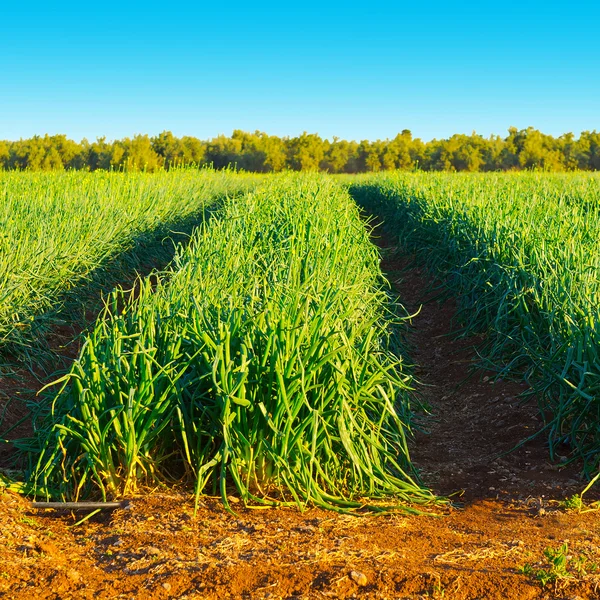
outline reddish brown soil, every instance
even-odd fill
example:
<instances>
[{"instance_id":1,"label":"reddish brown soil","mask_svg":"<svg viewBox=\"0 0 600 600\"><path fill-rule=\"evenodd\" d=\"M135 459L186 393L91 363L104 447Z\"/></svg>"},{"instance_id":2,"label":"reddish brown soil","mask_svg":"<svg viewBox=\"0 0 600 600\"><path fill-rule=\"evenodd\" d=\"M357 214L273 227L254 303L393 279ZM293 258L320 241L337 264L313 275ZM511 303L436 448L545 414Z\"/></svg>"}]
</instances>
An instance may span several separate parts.
<instances>
[{"instance_id":1,"label":"reddish brown soil","mask_svg":"<svg viewBox=\"0 0 600 600\"><path fill-rule=\"evenodd\" d=\"M77 356L80 346L80 335L83 325L65 324L54 326L44 341L47 348L47 354L52 360L45 357L43 363L37 364L33 361L26 366L24 359L14 356L2 355L0 373L0 413L2 417L0 425L0 436L11 440L32 434L29 404L37 402L39 390L57 378L54 373L62 369L66 369L69 363ZM13 452L12 448L0 442L0 467L9 466Z\"/></svg>"},{"instance_id":2,"label":"reddish brown soil","mask_svg":"<svg viewBox=\"0 0 600 600\"><path fill-rule=\"evenodd\" d=\"M166 598L379 598L383 599L434 598L467 599L600 598L600 570L596 574L594 562L600 564L600 533L598 512L569 512L557 503L584 487L575 467L560 469L550 464L543 439L535 439L513 453L498 458L539 426L534 406L521 406L517 396L526 388L520 383L493 380L492 374L474 369L476 339L456 339L450 336L455 304L428 301L427 275L396 257L390 247L384 249L383 267L410 311L415 312L423 302L409 340L425 400L433 412L429 434L418 433L413 447L413 457L436 492L448 494L458 491L456 507L436 509L441 516L348 517L313 509L303 513L290 509L248 510L232 498L237 515L227 514L218 500L205 498L195 519L191 496L170 489L133 499L129 508L98 516L72 528L80 516L35 510L22 498L5 492L0 501L0 598ZM533 577L519 572L524 565L550 569L543 555L545 547L557 548L566 541L571 562L568 570L574 575L543 586ZM572 561L584 557L585 569L577 573ZM590 490L588 503L597 498Z\"/></svg>"}]
</instances>

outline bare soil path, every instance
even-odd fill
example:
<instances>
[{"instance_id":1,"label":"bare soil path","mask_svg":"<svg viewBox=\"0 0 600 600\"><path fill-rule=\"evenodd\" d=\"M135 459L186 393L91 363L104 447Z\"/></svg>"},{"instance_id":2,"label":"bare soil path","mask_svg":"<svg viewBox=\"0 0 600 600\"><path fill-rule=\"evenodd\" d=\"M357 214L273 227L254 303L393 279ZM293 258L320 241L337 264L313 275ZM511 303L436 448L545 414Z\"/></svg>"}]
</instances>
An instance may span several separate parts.
<instances>
[{"instance_id":1,"label":"bare soil path","mask_svg":"<svg viewBox=\"0 0 600 600\"><path fill-rule=\"evenodd\" d=\"M483 340L477 336L460 338L452 333L461 327L454 320L457 310L456 302L452 298L439 302L434 299L440 295L429 275L416 265L413 257L402 256L389 238L383 234L377 239L383 255L382 268L408 312L415 315L409 337L411 359L415 364L415 374L423 400L431 408L433 419L427 422L428 434L417 433L412 455L423 474L424 480L442 495L458 493L457 500L467 503L484 499L501 499L509 501L523 501L530 497L545 498L577 492L584 485L575 466L564 468L551 464L543 435L512 452L513 448L540 428L540 418L534 402L524 403L520 396L528 390L524 382L496 379L495 374L477 367L477 347Z\"/></svg>"},{"instance_id":2,"label":"bare soil path","mask_svg":"<svg viewBox=\"0 0 600 600\"><path fill-rule=\"evenodd\" d=\"M492 374L474 369L477 339L456 339L451 336L455 303L430 301L429 277L406 258L399 258L391 240L382 239L383 268L409 310L414 313L411 357L418 366L416 372L434 416L428 434L417 433L412 455L436 493L447 494L464 490L455 497L460 506L443 509L444 517L397 515L361 518L337 515L318 510L247 510L232 498L238 516L227 514L217 500L206 498L195 520L190 495L163 489L132 501L129 509L95 517L73 528L78 517L31 510L23 499L5 492L0 499L0 598L108 598L297 599L303 598L458 599L600 599L600 574L593 565L600 562L600 513L567 511L557 503L584 487L575 468L558 469L549 463L543 439L536 439L509 455L498 458L538 426L535 408L519 404L517 397L525 388L520 383L493 380ZM570 578L560 578L543 586L532 576L519 571L524 566L552 571L543 554L547 547L555 549L566 542Z\"/></svg>"}]
</instances>

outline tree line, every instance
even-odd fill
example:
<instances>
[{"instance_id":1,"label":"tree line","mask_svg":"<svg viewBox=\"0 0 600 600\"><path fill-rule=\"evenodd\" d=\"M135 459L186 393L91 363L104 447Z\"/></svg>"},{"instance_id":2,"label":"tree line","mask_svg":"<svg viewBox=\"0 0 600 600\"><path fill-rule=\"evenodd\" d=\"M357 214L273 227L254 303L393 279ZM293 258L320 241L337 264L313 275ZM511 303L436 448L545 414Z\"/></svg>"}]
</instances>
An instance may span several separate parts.
<instances>
[{"instance_id":1,"label":"tree line","mask_svg":"<svg viewBox=\"0 0 600 600\"><path fill-rule=\"evenodd\" d=\"M334 173L355 173L397 169L439 171L503 171L529 169L552 171L585 170L600 170L600 132L584 130L577 139L571 132L555 138L530 127L526 129L509 128L507 137L455 134L449 138L424 142L405 129L392 139L355 142L334 137L331 141L316 134L305 133L296 137L276 137L259 131L252 133L236 130L229 136L221 135L208 141L189 136L177 137L166 131L154 137L142 135L110 141L102 137L91 143L85 139L78 143L63 135L45 135L17 141L0 141L0 169L9 170L103 169L152 171L186 165L211 165L217 169L232 167L253 172L273 172L285 170L318 170Z\"/></svg>"}]
</instances>

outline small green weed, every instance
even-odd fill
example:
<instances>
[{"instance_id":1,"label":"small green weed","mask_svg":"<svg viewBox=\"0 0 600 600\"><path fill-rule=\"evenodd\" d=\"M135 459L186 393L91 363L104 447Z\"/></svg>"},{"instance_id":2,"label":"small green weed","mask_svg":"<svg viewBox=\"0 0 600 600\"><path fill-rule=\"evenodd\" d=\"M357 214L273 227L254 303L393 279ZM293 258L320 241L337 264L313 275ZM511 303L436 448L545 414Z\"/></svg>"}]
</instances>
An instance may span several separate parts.
<instances>
[{"instance_id":1,"label":"small green weed","mask_svg":"<svg viewBox=\"0 0 600 600\"><path fill-rule=\"evenodd\" d=\"M578 511L582 509L584 505L582 497L578 494L574 494L574 495L559 502L559 507L564 510L569 510Z\"/></svg>"},{"instance_id":2,"label":"small green weed","mask_svg":"<svg viewBox=\"0 0 600 600\"><path fill-rule=\"evenodd\" d=\"M592 478L588 484L580 494L576 494L559 502L559 507L564 510L570 510L580 512L588 512L600 509L600 502L596 501L588 505L585 504L583 498L584 494L593 486L600 477L600 472L593 478Z\"/></svg>"},{"instance_id":3,"label":"small green weed","mask_svg":"<svg viewBox=\"0 0 600 600\"><path fill-rule=\"evenodd\" d=\"M21 517L20 522L31 527L38 528L42 527L41 526L34 518L33 518L25 516Z\"/></svg>"},{"instance_id":4,"label":"small green weed","mask_svg":"<svg viewBox=\"0 0 600 600\"><path fill-rule=\"evenodd\" d=\"M548 548L544 549L544 556L548 564L548 567L537 568L529 562L517 570L521 573L530 576L538 580L543 587L550 583L555 583L560 580L571 579L577 577L582 577L590 573L598 570L598 565L590 560L583 554L575 557L569 555L568 543L564 543L556 549Z\"/></svg>"}]
</instances>

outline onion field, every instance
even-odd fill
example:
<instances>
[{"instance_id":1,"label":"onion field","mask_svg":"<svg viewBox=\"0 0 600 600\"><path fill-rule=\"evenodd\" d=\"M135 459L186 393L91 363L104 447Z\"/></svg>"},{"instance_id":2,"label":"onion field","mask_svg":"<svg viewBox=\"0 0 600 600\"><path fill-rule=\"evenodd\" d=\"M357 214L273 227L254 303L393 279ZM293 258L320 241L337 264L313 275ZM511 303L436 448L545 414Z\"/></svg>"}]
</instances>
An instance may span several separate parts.
<instances>
[{"instance_id":1,"label":"onion field","mask_svg":"<svg viewBox=\"0 0 600 600\"><path fill-rule=\"evenodd\" d=\"M544 422L540 434L546 436L551 459L559 452L570 460L581 461L590 474L598 466L600 455L600 177L583 174L492 174L465 176L446 174L394 175L363 179L350 185L352 194L360 206L382 218L398 238L405 251L412 252L442 279L449 292L458 299L461 308L460 319L465 333L480 332L486 336L486 343L480 350L483 360L501 375L527 379Z\"/></svg>"},{"instance_id":2,"label":"onion field","mask_svg":"<svg viewBox=\"0 0 600 600\"><path fill-rule=\"evenodd\" d=\"M186 221L202 219L201 214L215 205L220 197L251 187L256 178L251 176L233 176L226 172L217 173L185 170L171 173L145 174L63 172L45 173L0 172L0 351L28 351L48 325L49 317L55 315L69 290L81 286L101 270L135 247L140 258L150 260L144 253L151 250L150 241L167 237L184 226Z\"/></svg>"},{"instance_id":3,"label":"onion field","mask_svg":"<svg viewBox=\"0 0 600 600\"><path fill-rule=\"evenodd\" d=\"M481 361L499 375L528 381L530 402L537 402L543 422L536 435L546 436L550 459L559 451L593 474L600 451L600 179L592 175L500 174L392 174L337 178L320 174L288 174L259 178L232 173L175 171L155 174L7 174L0 176L0 335L1 343L26 346L35 332L31 324L59 306L65 293L149 232L163 235L181 219L193 218L195 231L166 268L140 279L133 290L117 288L109 295L95 324L83 335L81 352L68 371L46 388L32 410L32 436L11 442L19 450L20 490L39 498L67 501L126 498L155 486L184 485L198 500L202 494L219 495L227 508L232 491L248 506L316 506L342 512L405 509L440 501L421 478L409 454L416 422L427 429L427 416L406 338L409 317L381 272L380 255L371 238L370 216L377 216L404 254L412 254L437 276L439 286L458 300L457 334L482 334Z\"/></svg>"},{"instance_id":4,"label":"onion field","mask_svg":"<svg viewBox=\"0 0 600 600\"><path fill-rule=\"evenodd\" d=\"M434 497L419 485L409 458L407 439L411 422L410 377L404 370L398 330L401 325L385 292L376 251L354 203L343 188L323 177L278 177L245 196L228 200L210 223L199 227L187 249L181 252L156 284L143 283L136 295L115 291L54 400L49 414L40 417L30 473L34 494L71 499L83 496L122 497L159 482L189 481L196 491L218 490L227 506L227 488L231 483L246 503L315 505L342 510L364 507L365 499L422 502Z\"/></svg>"}]
</instances>

